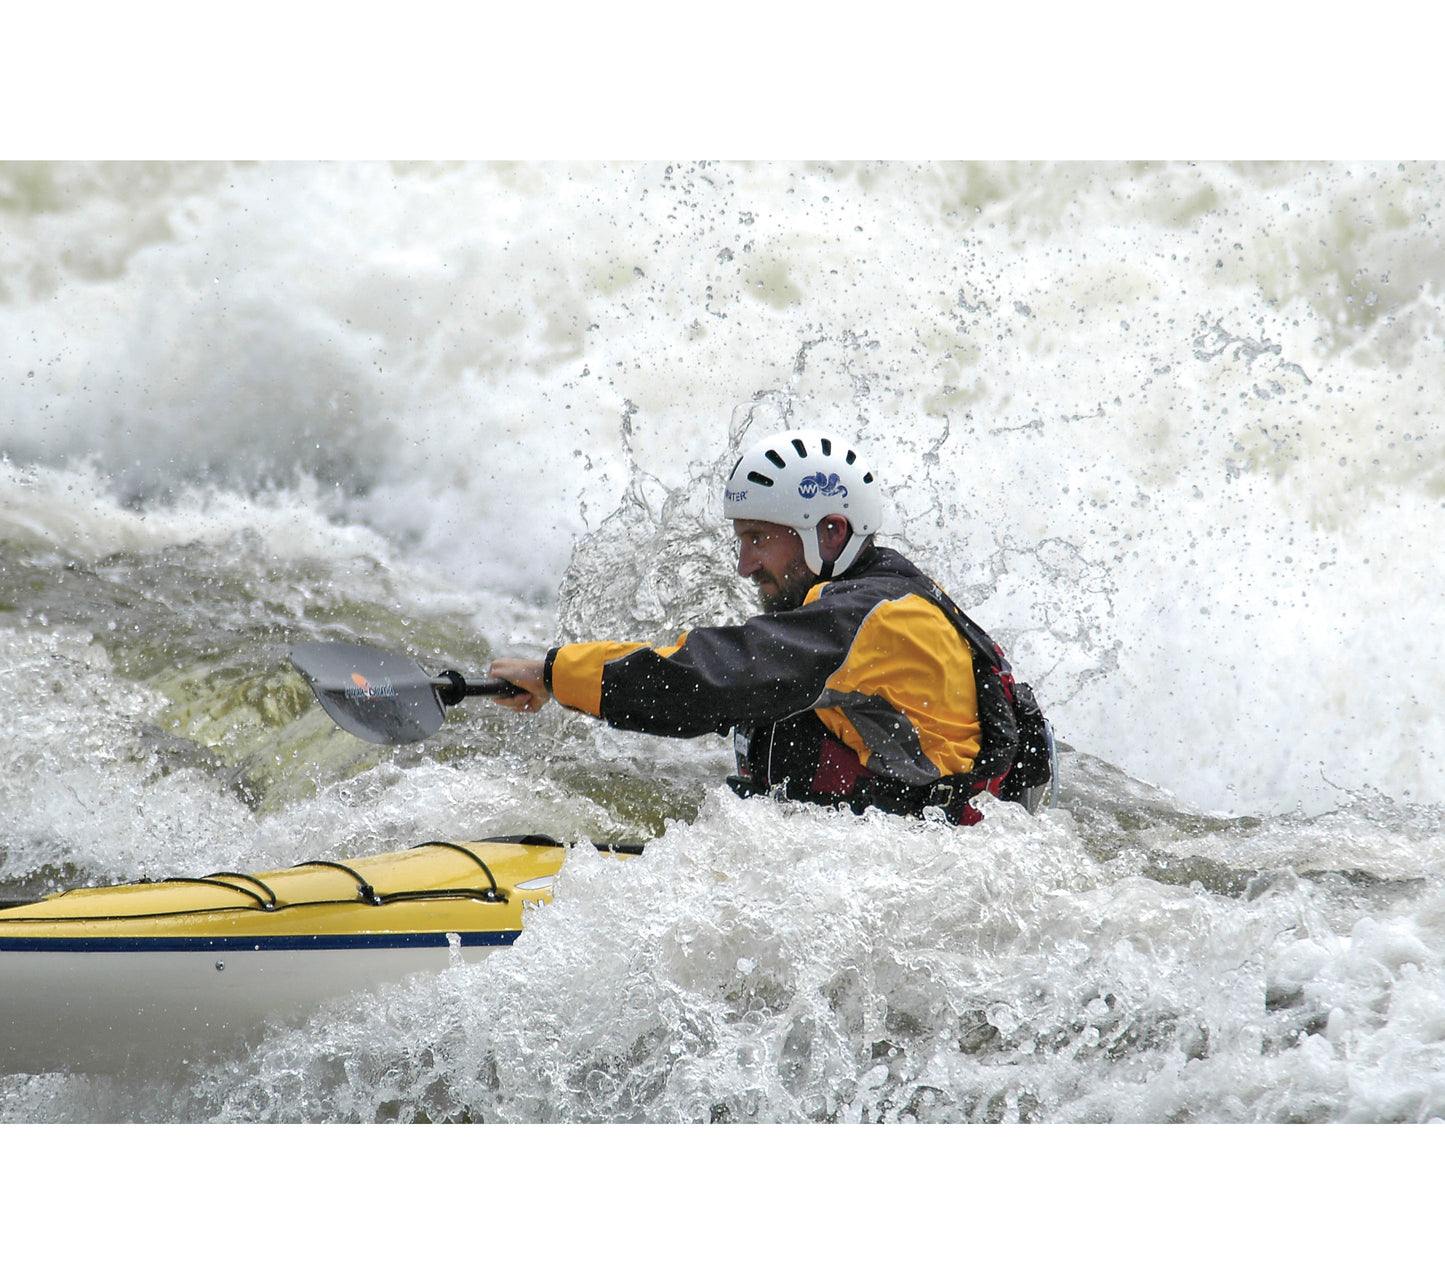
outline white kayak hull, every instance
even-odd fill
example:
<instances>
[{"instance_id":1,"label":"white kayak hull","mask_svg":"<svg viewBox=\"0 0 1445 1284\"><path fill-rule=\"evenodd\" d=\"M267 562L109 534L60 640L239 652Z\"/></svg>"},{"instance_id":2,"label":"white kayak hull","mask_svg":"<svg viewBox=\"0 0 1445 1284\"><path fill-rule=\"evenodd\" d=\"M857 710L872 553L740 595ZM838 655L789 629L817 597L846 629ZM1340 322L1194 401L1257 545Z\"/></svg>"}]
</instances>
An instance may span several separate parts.
<instances>
[{"instance_id":1,"label":"white kayak hull","mask_svg":"<svg viewBox=\"0 0 1445 1284\"><path fill-rule=\"evenodd\" d=\"M327 1001L352 994L360 1004L386 985L462 962L477 962L512 938L487 944L450 944L444 936L438 941L404 946L355 943L337 948L288 947L283 943L237 947L232 943L199 943L193 948L151 948L143 941L117 951L0 949L0 967L6 991L0 1003L0 1074L40 1073L61 1068L109 1073L232 1052L261 1033L268 1022L297 1022Z\"/></svg>"}]
</instances>

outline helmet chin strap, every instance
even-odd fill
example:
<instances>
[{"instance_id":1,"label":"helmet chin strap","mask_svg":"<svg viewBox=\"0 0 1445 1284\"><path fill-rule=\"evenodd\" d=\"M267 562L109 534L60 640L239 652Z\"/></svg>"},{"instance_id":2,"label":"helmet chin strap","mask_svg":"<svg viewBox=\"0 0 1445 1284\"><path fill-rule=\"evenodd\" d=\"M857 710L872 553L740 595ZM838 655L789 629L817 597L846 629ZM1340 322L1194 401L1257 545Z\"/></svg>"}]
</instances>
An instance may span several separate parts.
<instances>
[{"instance_id":1,"label":"helmet chin strap","mask_svg":"<svg viewBox=\"0 0 1445 1284\"><path fill-rule=\"evenodd\" d=\"M802 544L805 564L812 573L824 579L831 578L833 562L824 562L822 555L816 527L795 530Z\"/></svg>"},{"instance_id":2,"label":"helmet chin strap","mask_svg":"<svg viewBox=\"0 0 1445 1284\"><path fill-rule=\"evenodd\" d=\"M826 564L828 572L826 578L830 578L834 575L846 572L852 565L870 537L865 534L854 532L835 560Z\"/></svg>"}]
</instances>

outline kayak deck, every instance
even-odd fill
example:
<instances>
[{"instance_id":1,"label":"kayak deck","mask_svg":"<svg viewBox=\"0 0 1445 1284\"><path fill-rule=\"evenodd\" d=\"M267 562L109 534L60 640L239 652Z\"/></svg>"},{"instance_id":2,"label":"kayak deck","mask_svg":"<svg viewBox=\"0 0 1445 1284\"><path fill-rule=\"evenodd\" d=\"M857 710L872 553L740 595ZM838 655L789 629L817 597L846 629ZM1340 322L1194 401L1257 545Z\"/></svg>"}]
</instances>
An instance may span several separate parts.
<instances>
[{"instance_id":1,"label":"kayak deck","mask_svg":"<svg viewBox=\"0 0 1445 1284\"><path fill-rule=\"evenodd\" d=\"M267 1020L300 1018L327 999L375 989L411 974L478 959L517 940L526 905L546 902L566 853L563 844L542 835L440 843L345 861L314 861L254 874L224 872L107 887L80 888L0 910L0 1074L57 1070L110 1071L219 1051L257 1034Z\"/></svg>"},{"instance_id":2,"label":"kayak deck","mask_svg":"<svg viewBox=\"0 0 1445 1284\"><path fill-rule=\"evenodd\" d=\"M103 941L174 942L193 938L266 940L286 936L340 937L353 934L520 931L523 904L549 900L551 879L561 867L564 850L554 839L528 836L457 843L438 842L343 862L311 861L282 869L252 874L223 871L201 877L174 877L119 886L78 888L0 911L0 951L70 943L103 949Z\"/></svg>"}]
</instances>

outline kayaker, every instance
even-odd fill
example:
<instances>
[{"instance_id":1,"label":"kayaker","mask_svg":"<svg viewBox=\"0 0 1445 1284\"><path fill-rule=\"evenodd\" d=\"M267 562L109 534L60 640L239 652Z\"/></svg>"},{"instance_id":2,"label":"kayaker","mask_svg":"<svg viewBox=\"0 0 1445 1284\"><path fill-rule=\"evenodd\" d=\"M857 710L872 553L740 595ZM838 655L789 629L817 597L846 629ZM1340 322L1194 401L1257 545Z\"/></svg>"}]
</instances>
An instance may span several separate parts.
<instances>
[{"instance_id":1,"label":"kayaker","mask_svg":"<svg viewBox=\"0 0 1445 1284\"><path fill-rule=\"evenodd\" d=\"M785 431L759 441L741 456L725 484L724 511L739 541L738 573L757 585L763 613L738 626L696 628L670 646L600 640L556 647L542 660L498 658L489 671L525 689L525 694L496 700L506 708L536 713L552 698L621 729L678 737L733 731L739 772L728 781L740 794L776 792L804 801L913 814L938 805L958 824L981 818L967 800L981 789L998 790L1019 745L1012 678L1002 654L935 584L899 553L876 543L883 498L874 471L851 444L833 432Z\"/></svg>"}]
</instances>

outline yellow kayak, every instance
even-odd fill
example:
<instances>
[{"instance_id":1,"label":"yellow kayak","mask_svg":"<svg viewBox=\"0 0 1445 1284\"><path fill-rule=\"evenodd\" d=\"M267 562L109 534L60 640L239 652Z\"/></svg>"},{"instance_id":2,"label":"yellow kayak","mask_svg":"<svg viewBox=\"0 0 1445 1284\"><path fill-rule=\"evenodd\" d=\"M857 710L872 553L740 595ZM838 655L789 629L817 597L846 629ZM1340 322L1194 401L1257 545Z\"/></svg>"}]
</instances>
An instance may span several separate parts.
<instances>
[{"instance_id":1,"label":"yellow kayak","mask_svg":"<svg viewBox=\"0 0 1445 1284\"><path fill-rule=\"evenodd\" d=\"M375 988L419 971L440 970L456 960L474 961L517 940L526 904L545 902L566 853L562 844L541 835L431 844L342 862L317 861L255 874L228 872L110 887L83 888L0 909L0 1074L59 1070L110 1071L213 1052L255 1035L268 1019L300 1018L325 999Z\"/></svg>"}]
</instances>

